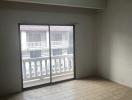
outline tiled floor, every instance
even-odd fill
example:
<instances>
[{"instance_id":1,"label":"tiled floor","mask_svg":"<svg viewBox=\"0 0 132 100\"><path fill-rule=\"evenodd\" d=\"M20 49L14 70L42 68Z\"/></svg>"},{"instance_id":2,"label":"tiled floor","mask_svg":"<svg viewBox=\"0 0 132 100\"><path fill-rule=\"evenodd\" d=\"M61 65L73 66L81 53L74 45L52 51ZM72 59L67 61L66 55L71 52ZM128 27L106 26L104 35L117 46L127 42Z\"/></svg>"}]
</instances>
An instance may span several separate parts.
<instances>
[{"instance_id":1,"label":"tiled floor","mask_svg":"<svg viewBox=\"0 0 132 100\"><path fill-rule=\"evenodd\" d=\"M118 84L114 83L113 82L101 79L85 79L81 80L75 80L62 83L37 89L26 91L23 92L9 97L1 100L132 100L132 89Z\"/></svg>"}]
</instances>

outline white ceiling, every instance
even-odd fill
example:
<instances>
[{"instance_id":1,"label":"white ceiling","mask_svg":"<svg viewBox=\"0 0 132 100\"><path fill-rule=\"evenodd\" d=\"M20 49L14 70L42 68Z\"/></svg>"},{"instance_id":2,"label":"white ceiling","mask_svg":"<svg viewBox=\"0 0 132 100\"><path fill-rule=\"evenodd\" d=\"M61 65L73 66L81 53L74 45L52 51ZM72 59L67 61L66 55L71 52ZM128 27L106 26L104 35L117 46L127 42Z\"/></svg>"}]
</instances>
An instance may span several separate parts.
<instances>
[{"instance_id":1,"label":"white ceiling","mask_svg":"<svg viewBox=\"0 0 132 100\"><path fill-rule=\"evenodd\" d=\"M31 3L46 4L50 5L54 5L67 6L72 7L87 8L97 9L101 9L105 8L106 4L105 6L106 2L106 0L4 0L7 1L13 1L18 2Z\"/></svg>"}]
</instances>

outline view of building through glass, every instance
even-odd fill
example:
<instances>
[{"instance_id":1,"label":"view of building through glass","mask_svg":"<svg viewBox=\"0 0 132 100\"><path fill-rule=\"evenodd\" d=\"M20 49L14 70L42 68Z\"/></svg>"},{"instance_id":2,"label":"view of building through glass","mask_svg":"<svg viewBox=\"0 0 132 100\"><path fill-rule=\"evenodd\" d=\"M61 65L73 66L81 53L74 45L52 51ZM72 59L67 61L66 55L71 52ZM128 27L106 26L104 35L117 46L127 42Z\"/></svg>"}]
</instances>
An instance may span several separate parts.
<instances>
[{"instance_id":1,"label":"view of building through glass","mask_svg":"<svg viewBox=\"0 0 132 100\"><path fill-rule=\"evenodd\" d=\"M48 83L64 80L72 78L74 78L74 71L73 46L73 26L60 26L36 25L20 25L21 42L22 62L23 82L23 84L24 88L38 85Z\"/></svg>"}]
</instances>

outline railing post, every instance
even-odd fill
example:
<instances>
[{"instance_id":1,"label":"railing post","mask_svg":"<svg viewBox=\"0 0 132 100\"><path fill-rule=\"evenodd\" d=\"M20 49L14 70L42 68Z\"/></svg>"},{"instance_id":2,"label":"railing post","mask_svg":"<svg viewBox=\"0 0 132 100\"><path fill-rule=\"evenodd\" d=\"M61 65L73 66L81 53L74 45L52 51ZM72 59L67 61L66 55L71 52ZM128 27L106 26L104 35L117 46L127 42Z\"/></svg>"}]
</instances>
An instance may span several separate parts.
<instances>
[{"instance_id":1,"label":"railing post","mask_svg":"<svg viewBox=\"0 0 132 100\"><path fill-rule=\"evenodd\" d=\"M48 71L47 67L48 63L47 65L47 58L45 61L45 72L47 77L48 75Z\"/></svg>"},{"instance_id":2,"label":"railing post","mask_svg":"<svg viewBox=\"0 0 132 100\"><path fill-rule=\"evenodd\" d=\"M31 61L29 61L29 66L30 78L32 78L32 70L31 65Z\"/></svg>"},{"instance_id":3,"label":"railing post","mask_svg":"<svg viewBox=\"0 0 132 100\"><path fill-rule=\"evenodd\" d=\"M61 58L59 58L59 61L60 73L62 72L61 65Z\"/></svg>"},{"instance_id":4,"label":"railing post","mask_svg":"<svg viewBox=\"0 0 132 100\"><path fill-rule=\"evenodd\" d=\"M73 69L73 65L74 67L73 63L74 65L73 60L71 57L71 72Z\"/></svg>"},{"instance_id":5,"label":"railing post","mask_svg":"<svg viewBox=\"0 0 132 100\"><path fill-rule=\"evenodd\" d=\"M42 71L42 60L40 60L40 76L42 77L43 76Z\"/></svg>"},{"instance_id":6,"label":"railing post","mask_svg":"<svg viewBox=\"0 0 132 100\"><path fill-rule=\"evenodd\" d=\"M65 60L65 56L64 58L64 71L66 71L66 67Z\"/></svg>"},{"instance_id":7,"label":"railing post","mask_svg":"<svg viewBox=\"0 0 132 100\"><path fill-rule=\"evenodd\" d=\"M34 68L35 66L35 77L37 77L37 61L36 60L34 61L35 65Z\"/></svg>"},{"instance_id":8,"label":"railing post","mask_svg":"<svg viewBox=\"0 0 132 100\"><path fill-rule=\"evenodd\" d=\"M56 59L54 59L55 64L54 62L55 71L55 75L57 72L56 61Z\"/></svg>"},{"instance_id":9,"label":"railing post","mask_svg":"<svg viewBox=\"0 0 132 100\"><path fill-rule=\"evenodd\" d=\"M26 65L25 67L25 61L23 61L23 68L22 66L23 72L23 76L24 80L28 79L26 77L26 67L25 69Z\"/></svg>"},{"instance_id":10,"label":"railing post","mask_svg":"<svg viewBox=\"0 0 132 100\"><path fill-rule=\"evenodd\" d=\"M70 72L71 68L71 60L69 56L68 58L68 69Z\"/></svg>"}]
</instances>

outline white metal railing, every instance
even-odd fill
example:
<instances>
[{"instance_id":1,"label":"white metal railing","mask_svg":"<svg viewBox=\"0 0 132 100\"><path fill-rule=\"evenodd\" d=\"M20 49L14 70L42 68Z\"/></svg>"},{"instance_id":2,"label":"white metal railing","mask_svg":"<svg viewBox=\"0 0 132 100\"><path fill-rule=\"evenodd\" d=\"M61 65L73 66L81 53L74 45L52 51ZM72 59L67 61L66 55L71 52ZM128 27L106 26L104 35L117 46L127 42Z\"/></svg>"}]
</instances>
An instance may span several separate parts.
<instances>
[{"instance_id":1,"label":"white metal railing","mask_svg":"<svg viewBox=\"0 0 132 100\"><path fill-rule=\"evenodd\" d=\"M28 81L36 79L42 79L50 76L50 58L48 57L44 57L46 58L37 58L23 59L22 61L23 77L23 81ZM60 75L62 74L66 74L72 72L73 72L73 55L66 55L62 56L53 56L52 59L52 71L51 69L52 76Z\"/></svg>"},{"instance_id":2,"label":"white metal railing","mask_svg":"<svg viewBox=\"0 0 132 100\"><path fill-rule=\"evenodd\" d=\"M35 48L40 47L48 47L48 44L46 42L40 41L38 42L26 42L26 44L28 48L31 48L34 47L32 48L37 47Z\"/></svg>"},{"instance_id":3,"label":"white metal railing","mask_svg":"<svg viewBox=\"0 0 132 100\"><path fill-rule=\"evenodd\" d=\"M63 47L67 48L68 46L68 41L51 41L51 47L54 48L63 48Z\"/></svg>"},{"instance_id":4,"label":"white metal railing","mask_svg":"<svg viewBox=\"0 0 132 100\"><path fill-rule=\"evenodd\" d=\"M45 40L45 43L44 41L40 41L38 42L26 42L22 44L22 49L24 50L26 50L29 49L27 50L36 49L49 48L49 42L48 44ZM51 47L54 48L67 48L68 46L68 41L51 41Z\"/></svg>"}]
</instances>

